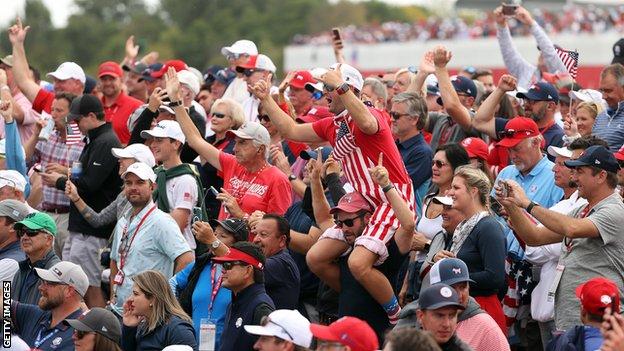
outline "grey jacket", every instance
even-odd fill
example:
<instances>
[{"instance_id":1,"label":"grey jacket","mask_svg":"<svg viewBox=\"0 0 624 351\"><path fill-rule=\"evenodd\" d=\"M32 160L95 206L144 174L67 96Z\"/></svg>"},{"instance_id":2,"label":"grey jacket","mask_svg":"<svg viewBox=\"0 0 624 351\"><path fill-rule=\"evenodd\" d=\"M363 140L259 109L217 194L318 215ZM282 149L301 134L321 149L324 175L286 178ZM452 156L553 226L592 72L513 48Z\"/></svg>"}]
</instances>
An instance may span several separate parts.
<instances>
[{"instance_id":1,"label":"grey jacket","mask_svg":"<svg viewBox=\"0 0 624 351\"><path fill-rule=\"evenodd\" d=\"M48 269L60 261L53 250L50 250L44 258L32 264L28 258L19 262L19 269L13 278L12 287L12 294L11 298L15 301L22 303L37 305L40 295L38 288L40 281L35 274L34 268L41 268Z\"/></svg>"},{"instance_id":2,"label":"grey jacket","mask_svg":"<svg viewBox=\"0 0 624 351\"><path fill-rule=\"evenodd\" d=\"M504 63L510 74L517 78L518 82L518 87L528 90L533 83L541 79L541 74L535 65L531 64L525 59L520 54L513 43L509 28L506 26L502 27L497 27L497 37ZM566 72L568 71L556 52L552 42L539 24L535 20L530 29L543 55L549 73Z\"/></svg>"}]
</instances>

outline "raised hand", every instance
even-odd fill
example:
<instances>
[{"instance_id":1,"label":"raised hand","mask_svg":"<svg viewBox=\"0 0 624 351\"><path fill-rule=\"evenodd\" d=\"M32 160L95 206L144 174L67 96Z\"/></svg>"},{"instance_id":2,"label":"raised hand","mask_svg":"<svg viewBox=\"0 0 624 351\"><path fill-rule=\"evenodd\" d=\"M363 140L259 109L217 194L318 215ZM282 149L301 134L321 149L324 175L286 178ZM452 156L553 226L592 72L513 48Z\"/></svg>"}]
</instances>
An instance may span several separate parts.
<instances>
[{"instance_id":1,"label":"raised hand","mask_svg":"<svg viewBox=\"0 0 624 351\"><path fill-rule=\"evenodd\" d=\"M339 162L330 154L330 155L325 162L324 162L321 170L321 174L325 177L329 174L340 174L341 170L341 166Z\"/></svg>"},{"instance_id":2,"label":"raised hand","mask_svg":"<svg viewBox=\"0 0 624 351\"><path fill-rule=\"evenodd\" d=\"M434 52L432 50L428 50L423 56L421 59L419 66L419 71L421 71L428 74L431 74L435 72L434 56Z\"/></svg>"},{"instance_id":3,"label":"raised hand","mask_svg":"<svg viewBox=\"0 0 624 351\"><path fill-rule=\"evenodd\" d=\"M264 101L267 99L271 98L270 95L270 84L263 80L259 80L251 89L251 93L258 99L262 101Z\"/></svg>"},{"instance_id":4,"label":"raised hand","mask_svg":"<svg viewBox=\"0 0 624 351\"><path fill-rule=\"evenodd\" d=\"M20 17L17 17L16 23L8 29L9 39L12 44L23 43L30 28L30 26L28 26L24 27L23 25Z\"/></svg>"},{"instance_id":5,"label":"raised hand","mask_svg":"<svg viewBox=\"0 0 624 351\"><path fill-rule=\"evenodd\" d=\"M136 315L134 311L134 308L132 304L128 299L124 304L123 306L124 310L123 317L123 325L130 327L137 327L141 320L140 316Z\"/></svg>"},{"instance_id":6,"label":"raised hand","mask_svg":"<svg viewBox=\"0 0 624 351\"><path fill-rule=\"evenodd\" d=\"M522 188L519 184L512 180L497 181L497 183L495 186L496 198L501 204L505 206L509 206L514 205L522 208L526 208L530 202L526 194Z\"/></svg>"},{"instance_id":7,"label":"raised hand","mask_svg":"<svg viewBox=\"0 0 624 351\"><path fill-rule=\"evenodd\" d=\"M292 78L294 78L296 71L291 71L291 73L290 71L281 83L280 82L279 88L279 92L283 94L288 87Z\"/></svg>"},{"instance_id":8,"label":"raised hand","mask_svg":"<svg viewBox=\"0 0 624 351\"><path fill-rule=\"evenodd\" d=\"M497 87L505 92L517 90L517 79L511 75L505 74L499 79L499 82Z\"/></svg>"},{"instance_id":9,"label":"raised hand","mask_svg":"<svg viewBox=\"0 0 624 351\"><path fill-rule=\"evenodd\" d=\"M167 95L167 91L159 87L156 87L153 91L149 98L148 103L148 109L153 112L156 112L162 103L163 99L168 96Z\"/></svg>"},{"instance_id":10,"label":"raised hand","mask_svg":"<svg viewBox=\"0 0 624 351\"><path fill-rule=\"evenodd\" d=\"M439 45L434 50L434 52L433 61L436 68L445 68L448 63L451 59L453 54L449 51L448 51L446 47Z\"/></svg>"},{"instance_id":11,"label":"raised hand","mask_svg":"<svg viewBox=\"0 0 624 351\"><path fill-rule=\"evenodd\" d=\"M578 135L578 125L575 118L573 118L569 113L564 119L564 125L563 127L565 135L569 137Z\"/></svg>"},{"instance_id":12,"label":"raised hand","mask_svg":"<svg viewBox=\"0 0 624 351\"><path fill-rule=\"evenodd\" d=\"M335 69L331 69L329 70L318 79L325 84L333 89L337 88L338 87L343 84L344 81L343 81L341 73L341 64L338 64Z\"/></svg>"},{"instance_id":13,"label":"raised hand","mask_svg":"<svg viewBox=\"0 0 624 351\"><path fill-rule=\"evenodd\" d=\"M503 27L507 25L507 20L506 16L502 13L502 6L498 6L493 12L495 19L495 20L500 27Z\"/></svg>"},{"instance_id":14,"label":"raised hand","mask_svg":"<svg viewBox=\"0 0 624 351\"><path fill-rule=\"evenodd\" d=\"M517 7L515 14L515 18L517 19L524 24L528 26L531 26L534 22L534 21L529 11L524 8L525 7L519 6Z\"/></svg>"},{"instance_id":15,"label":"raised hand","mask_svg":"<svg viewBox=\"0 0 624 351\"><path fill-rule=\"evenodd\" d=\"M216 197L217 200L221 201L231 215L237 218L242 218L244 215L244 213L237 202L236 198L232 195L225 189L221 187L221 191Z\"/></svg>"},{"instance_id":16,"label":"raised hand","mask_svg":"<svg viewBox=\"0 0 624 351\"><path fill-rule=\"evenodd\" d=\"M193 234L197 240L205 244L210 244L216 240L216 237L212 228L207 222L197 221L193 223L191 230Z\"/></svg>"},{"instance_id":17,"label":"raised hand","mask_svg":"<svg viewBox=\"0 0 624 351\"><path fill-rule=\"evenodd\" d=\"M134 39L134 35L130 35L132 36L129 36L125 44L125 50L126 58L130 60L131 61L133 61L137 58L139 50L139 45L135 45Z\"/></svg>"},{"instance_id":18,"label":"raised hand","mask_svg":"<svg viewBox=\"0 0 624 351\"><path fill-rule=\"evenodd\" d=\"M274 165L287 176L293 173L287 158L279 146L275 145L270 145L270 157L272 161L273 165Z\"/></svg>"},{"instance_id":19,"label":"raised hand","mask_svg":"<svg viewBox=\"0 0 624 351\"><path fill-rule=\"evenodd\" d=\"M310 159L305 167L309 167L308 170L309 175L311 180L316 181L320 180L321 178L322 164L323 166L321 149L319 148L315 151L317 151L317 159Z\"/></svg>"},{"instance_id":20,"label":"raised hand","mask_svg":"<svg viewBox=\"0 0 624 351\"><path fill-rule=\"evenodd\" d=\"M0 91L0 114L4 119L6 123L11 123L13 120L13 106L12 97L10 91L3 87Z\"/></svg>"},{"instance_id":21,"label":"raised hand","mask_svg":"<svg viewBox=\"0 0 624 351\"><path fill-rule=\"evenodd\" d=\"M181 100L180 89L180 83L178 78L177 73L173 67L169 67L169 68L165 75L166 89L167 94L172 102L176 102Z\"/></svg>"},{"instance_id":22,"label":"raised hand","mask_svg":"<svg viewBox=\"0 0 624 351\"><path fill-rule=\"evenodd\" d=\"M376 166L369 169L369 173L371 174L372 179L375 183L381 187L384 187L390 184L388 173L387 169L383 165L383 153L379 153L378 163Z\"/></svg>"}]
</instances>

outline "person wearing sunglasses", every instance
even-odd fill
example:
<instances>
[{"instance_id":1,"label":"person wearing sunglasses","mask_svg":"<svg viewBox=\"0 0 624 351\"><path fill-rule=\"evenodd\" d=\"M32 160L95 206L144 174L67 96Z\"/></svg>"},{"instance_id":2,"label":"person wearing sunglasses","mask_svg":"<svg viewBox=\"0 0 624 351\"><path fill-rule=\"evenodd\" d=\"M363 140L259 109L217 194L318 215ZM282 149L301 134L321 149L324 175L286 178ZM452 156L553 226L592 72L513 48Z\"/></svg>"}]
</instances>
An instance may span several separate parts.
<instances>
[{"instance_id":1,"label":"person wearing sunglasses","mask_svg":"<svg viewBox=\"0 0 624 351\"><path fill-rule=\"evenodd\" d=\"M244 75L247 85L248 90L251 91L253 86L259 81L263 81L271 84L276 72L276 67L272 61L268 56L261 54L254 56L250 56L248 61L245 63L236 67L236 70ZM246 100L242 102L243 109L246 117L246 121L258 121L258 107L261 101L251 94L250 94ZM278 93L278 87L271 86L271 93Z\"/></svg>"},{"instance_id":2,"label":"person wearing sunglasses","mask_svg":"<svg viewBox=\"0 0 624 351\"><path fill-rule=\"evenodd\" d=\"M249 334L260 336L254 345L254 350L263 351L304 351L308 350L311 344L313 336L310 330L310 322L296 310L281 309L272 312L267 316L262 319L260 325L245 325L244 328Z\"/></svg>"},{"instance_id":3,"label":"person wearing sunglasses","mask_svg":"<svg viewBox=\"0 0 624 351\"><path fill-rule=\"evenodd\" d=\"M13 279L12 286L12 299L24 303L33 304L37 304L41 296L41 292L38 288L41 282L36 276L35 272L35 268L49 268L61 261L53 251L53 242L57 232L57 228L53 219L47 214L40 212L36 212L25 216L23 220L15 223L13 227L20 241L21 248L26 255L26 259L20 262L20 267Z\"/></svg>"},{"instance_id":4,"label":"person wearing sunglasses","mask_svg":"<svg viewBox=\"0 0 624 351\"><path fill-rule=\"evenodd\" d=\"M73 339L76 351L120 351L121 327L119 320L113 313L103 308L95 307L76 319L65 319L63 323L74 329Z\"/></svg>"},{"instance_id":5,"label":"person wearing sunglasses","mask_svg":"<svg viewBox=\"0 0 624 351\"><path fill-rule=\"evenodd\" d=\"M67 351L74 350L74 343L72 336L74 329L63 322L66 318L73 319L79 318L83 313L82 302L89 286L88 277L79 265L66 261L62 261L47 269L35 268L36 277L42 282L39 288L41 295L37 305L26 304L14 301L11 306L11 315L13 327L21 338L33 349L40 350L56 350Z\"/></svg>"},{"instance_id":6,"label":"person wearing sunglasses","mask_svg":"<svg viewBox=\"0 0 624 351\"><path fill-rule=\"evenodd\" d=\"M236 78L232 80L223 94L223 98L230 98L242 104L249 96L247 85L244 75L242 73L236 72L236 67L237 67L247 62L250 56L258 54L257 45L252 41L243 39L237 41L230 46L224 47L221 49L221 53L226 57L229 65L229 70L236 73Z\"/></svg>"},{"instance_id":7,"label":"person wearing sunglasses","mask_svg":"<svg viewBox=\"0 0 624 351\"><path fill-rule=\"evenodd\" d=\"M191 318L186 314L175 297L164 275L158 271L148 270L133 277L132 293L124 303L124 312L122 320L123 325L121 339L121 346L123 350L158 351L170 345L187 345L197 351L198 347Z\"/></svg>"},{"instance_id":8,"label":"person wearing sunglasses","mask_svg":"<svg viewBox=\"0 0 624 351\"><path fill-rule=\"evenodd\" d=\"M231 303L227 311L224 330L220 340L220 351L252 350L257 337L246 332L241 327L245 325L260 325L263 317L269 315L275 308L273 301L265 291L263 270L266 260L262 251L258 246L248 242L239 242L232 245L226 255L212 258L213 262L221 265L223 269L223 286L231 290L233 295Z\"/></svg>"}]
</instances>

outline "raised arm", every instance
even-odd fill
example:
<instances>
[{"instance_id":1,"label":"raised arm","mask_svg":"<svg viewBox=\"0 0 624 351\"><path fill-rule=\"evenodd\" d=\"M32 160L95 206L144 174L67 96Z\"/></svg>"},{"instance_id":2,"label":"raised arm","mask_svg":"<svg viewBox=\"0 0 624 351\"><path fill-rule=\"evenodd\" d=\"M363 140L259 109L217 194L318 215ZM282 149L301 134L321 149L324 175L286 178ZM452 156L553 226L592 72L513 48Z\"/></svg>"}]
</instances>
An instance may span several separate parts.
<instances>
[{"instance_id":1,"label":"raised arm","mask_svg":"<svg viewBox=\"0 0 624 351\"><path fill-rule=\"evenodd\" d=\"M12 45L13 64L12 71L16 84L29 101L33 102L41 88L29 75L29 67L24 46L24 43L27 33L30 28L29 26L23 27L21 20L18 16L16 23L8 29L9 39Z\"/></svg>"},{"instance_id":2,"label":"raised arm","mask_svg":"<svg viewBox=\"0 0 624 351\"><path fill-rule=\"evenodd\" d=\"M412 92L422 96L426 98L426 87L424 87L424 84L428 75L435 73L435 67L433 59L434 55L433 51L429 50L422 56L418 71L414 77L412 77L410 84L405 92Z\"/></svg>"},{"instance_id":3,"label":"raised arm","mask_svg":"<svg viewBox=\"0 0 624 351\"><path fill-rule=\"evenodd\" d=\"M401 252L406 252L410 251L413 236L415 228L415 214L410 209L407 203L392 184L389 179L388 172L386 168L382 166L383 158L383 153L380 152L377 166L369 169L372 180L384 190L386 197L398 220L400 225L395 234L395 240L398 247Z\"/></svg>"},{"instance_id":4,"label":"raised arm","mask_svg":"<svg viewBox=\"0 0 624 351\"><path fill-rule=\"evenodd\" d=\"M318 152L318 156L317 160L310 160L309 162L314 163L311 165L310 176L310 183L312 198L312 206L315 220L322 232L335 225L332 215L330 213L330 206L326 198L321 180L321 173L322 165L321 152Z\"/></svg>"},{"instance_id":5,"label":"raised arm","mask_svg":"<svg viewBox=\"0 0 624 351\"><path fill-rule=\"evenodd\" d=\"M269 116L273 125L275 126L283 137L287 139L302 142L320 142L325 141L317 135L310 123L298 124L288 114L281 110L281 109L270 95L269 90L270 87L267 81L261 80L255 84L252 90L254 96L261 101L263 108Z\"/></svg>"},{"instance_id":6,"label":"raised arm","mask_svg":"<svg viewBox=\"0 0 624 351\"><path fill-rule=\"evenodd\" d=\"M549 72L554 73L561 72L563 73L568 71L557 53L551 40L542 28L532 17L529 11L519 5L515 16L519 21L528 26L535 39L543 57L546 66Z\"/></svg>"},{"instance_id":7,"label":"raised arm","mask_svg":"<svg viewBox=\"0 0 624 351\"><path fill-rule=\"evenodd\" d=\"M490 95L487 99L483 101L481 105L475 114L472 122L472 126L479 131L486 134L492 138L497 139L495 124L495 113L500 102L508 91L512 91L516 89L517 80L512 75L503 75L500 79L497 87Z\"/></svg>"},{"instance_id":8,"label":"raised arm","mask_svg":"<svg viewBox=\"0 0 624 351\"><path fill-rule=\"evenodd\" d=\"M530 85L531 79L537 67L533 65L524 59L514 45L512 39L505 15L502 14L502 7L498 6L494 11L497 24L497 38L499 46L504 63L510 74L518 78L521 87L526 88Z\"/></svg>"},{"instance_id":9,"label":"raised arm","mask_svg":"<svg viewBox=\"0 0 624 351\"><path fill-rule=\"evenodd\" d=\"M342 100L345 107L350 114L358 128L364 133L370 135L377 133L379 127L377 119L373 116L367 107L353 91L351 88L347 92L341 95L336 94L337 98ZM340 72L341 64L338 64L335 69L330 70L323 75L320 79L325 85L333 89L337 88L345 83Z\"/></svg>"},{"instance_id":10,"label":"raised arm","mask_svg":"<svg viewBox=\"0 0 624 351\"><path fill-rule=\"evenodd\" d=\"M186 137L187 142L197 153L218 170L221 170L221 165L219 159L220 151L205 140L191 119L187 111L182 104L175 107L174 108L176 119ZM170 67L165 77L166 81L166 90L171 102L181 102L180 85L177 74L174 68Z\"/></svg>"},{"instance_id":11,"label":"raised arm","mask_svg":"<svg viewBox=\"0 0 624 351\"><path fill-rule=\"evenodd\" d=\"M453 120L461 126L464 130L468 131L472 128L471 118L468 109L462 105L458 95L453 86L446 66L452 57L452 53L442 46L438 46L434 51L435 74L438 79L438 81L441 97L443 101L445 110Z\"/></svg>"}]
</instances>

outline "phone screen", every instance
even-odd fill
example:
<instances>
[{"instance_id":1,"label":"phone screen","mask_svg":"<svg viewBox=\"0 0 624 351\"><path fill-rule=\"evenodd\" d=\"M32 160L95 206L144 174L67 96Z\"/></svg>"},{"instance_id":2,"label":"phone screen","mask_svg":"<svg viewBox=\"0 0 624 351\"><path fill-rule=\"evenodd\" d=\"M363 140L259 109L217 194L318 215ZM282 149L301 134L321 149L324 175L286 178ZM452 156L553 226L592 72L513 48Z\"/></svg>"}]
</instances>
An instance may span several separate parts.
<instances>
[{"instance_id":1,"label":"phone screen","mask_svg":"<svg viewBox=\"0 0 624 351\"><path fill-rule=\"evenodd\" d=\"M342 39L341 38L340 29L338 28L334 28L332 29L333 35L334 40L338 41Z\"/></svg>"},{"instance_id":2,"label":"phone screen","mask_svg":"<svg viewBox=\"0 0 624 351\"><path fill-rule=\"evenodd\" d=\"M510 16L514 16L517 9L518 6L516 5L504 4L502 6L502 11L503 15Z\"/></svg>"}]
</instances>

